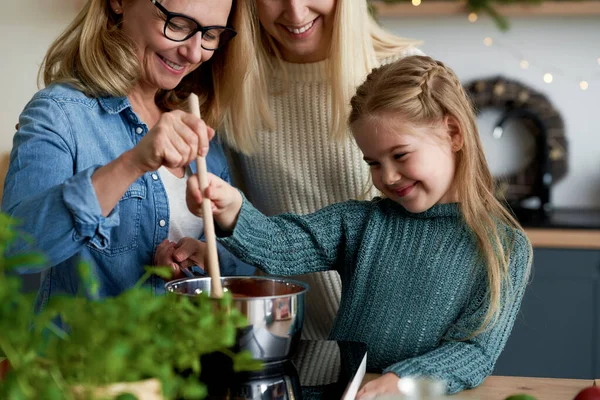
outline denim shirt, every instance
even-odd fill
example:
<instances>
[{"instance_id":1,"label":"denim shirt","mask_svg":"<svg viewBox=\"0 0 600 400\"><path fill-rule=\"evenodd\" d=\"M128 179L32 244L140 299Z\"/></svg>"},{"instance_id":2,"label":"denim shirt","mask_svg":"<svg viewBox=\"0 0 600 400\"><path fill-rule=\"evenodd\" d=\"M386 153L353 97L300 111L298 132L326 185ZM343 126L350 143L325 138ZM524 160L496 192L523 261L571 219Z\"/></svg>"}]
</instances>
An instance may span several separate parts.
<instances>
[{"instance_id":1,"label":"denim shirt","mask_svg":"<svg viewBox=\"0 0 600 400\"><path fill-rule=\"evenodd\" d=\"M170 216L167 195L158 171L146 173L131 185L107 217L103 215L90 178L94 172L137 144L148 131L148 127L136 115L127 98L89 98L69 85L52 85L36 93L19 118L20 127L14 138L2 202L2 211L22 222L21 229L34 238L34 245L21 241L10 248L10 255L37 248L47 256L49 267L42 271L41 284L36 304L38 311L45 307L50 297L58 293L77 294L79 280L76 265L80 259L89 261L98 280L100 297L114 296L133 286L143 274L145 265L153 265L153 259L157 246L168 236ZM230 182L227 164L220 141L216 138L211 141L210 150L206 158L208 171ZM218 244L221 275L251 275L255 269L235 258ZM164 293L164 280L154 275L148 282L155 294ZM24 268L23 273L41 271ZM194 162L191 167L194 172L196 167Z\"/></svg>"}]
</instances>

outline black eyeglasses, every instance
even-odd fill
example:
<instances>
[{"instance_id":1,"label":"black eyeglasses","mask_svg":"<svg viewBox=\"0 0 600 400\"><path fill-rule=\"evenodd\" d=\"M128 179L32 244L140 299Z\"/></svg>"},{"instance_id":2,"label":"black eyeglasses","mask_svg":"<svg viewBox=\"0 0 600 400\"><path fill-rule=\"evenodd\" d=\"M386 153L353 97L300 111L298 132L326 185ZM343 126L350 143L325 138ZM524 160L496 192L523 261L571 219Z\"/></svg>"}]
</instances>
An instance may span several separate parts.
<instances>
[{"instance_id":1,"label":"black eyeglasses","mask_svg":"<svg viewBox=\"0 0 600 400\"><path fill-rule=\"evenodd\" d=\"M170 12L156 0L150 0L166 17L164 28L164 36L171 40L178 42L182 42L194 36L197 32L201 32L201 47L206 50L216 50L226 45L237 33L234 29L222 26L212 26L202 27L198 22L191 18L182 14Z\"/></svg>"}]
</instances>

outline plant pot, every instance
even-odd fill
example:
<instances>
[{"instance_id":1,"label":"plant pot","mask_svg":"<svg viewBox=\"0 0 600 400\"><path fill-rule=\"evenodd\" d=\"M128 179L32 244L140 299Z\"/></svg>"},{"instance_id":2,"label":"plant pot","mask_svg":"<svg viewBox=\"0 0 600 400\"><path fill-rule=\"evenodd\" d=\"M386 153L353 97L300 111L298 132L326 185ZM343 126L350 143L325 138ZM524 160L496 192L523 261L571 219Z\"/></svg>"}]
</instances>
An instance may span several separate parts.
<instances>
[{"instance_id":1,"label":"plant pot","mask_svg":"<svg viewBox=\"0 0 600 400\"><path fill-rule=\"evenodd\" d=\"M80 385L73 388L73 392L76 398L81 400L88 399L88 395L92 392L95 397L103 399L111 399L121 394L130 393L136 396L137 398L147 400L163 400L161 382L157 379L149 379L142 381L118 383L102 386L96 388L90 389Z\"/></svg>"}]
</instances>

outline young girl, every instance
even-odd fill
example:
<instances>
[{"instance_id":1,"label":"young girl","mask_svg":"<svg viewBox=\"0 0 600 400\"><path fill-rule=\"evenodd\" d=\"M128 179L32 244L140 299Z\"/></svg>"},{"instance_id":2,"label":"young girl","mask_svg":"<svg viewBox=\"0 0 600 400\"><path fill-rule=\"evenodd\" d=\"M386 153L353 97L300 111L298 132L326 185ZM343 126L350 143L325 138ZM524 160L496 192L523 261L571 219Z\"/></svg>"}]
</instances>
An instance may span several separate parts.
<instances>
[{"instance_id":1,"label":"young girl","mask_svg":"<svg viewBox=\"0 0 600 400\"><path fill-rule=\"evenodd\" d=\"M292 275L330 269L339 271L342 281L342 300L331 335L331 339L359 341L368 344L368 370L383 372L382 376L366 385L359 393L359 399L397 390L398 379L408 376L425 376L445 380L450 394L479 385L491 372L511 330L523 296L531 262L531 246L518 224L494 197L493 181L487 166L470 104L455 74L441 63L425 56L412 56L374 70L358 89L351 102L350 127L370 169L374 185L386 196L372 201L350 201L333 205L306 216L287 214L271 217L263 216L235 189L213 175L205 195L212 200L215 218L221 229L229 234L221 242L243 260L271 274ZM189 178L187 200L190 211L199 215L201 198L197 178Z\"/></svg>"}]
</instances>

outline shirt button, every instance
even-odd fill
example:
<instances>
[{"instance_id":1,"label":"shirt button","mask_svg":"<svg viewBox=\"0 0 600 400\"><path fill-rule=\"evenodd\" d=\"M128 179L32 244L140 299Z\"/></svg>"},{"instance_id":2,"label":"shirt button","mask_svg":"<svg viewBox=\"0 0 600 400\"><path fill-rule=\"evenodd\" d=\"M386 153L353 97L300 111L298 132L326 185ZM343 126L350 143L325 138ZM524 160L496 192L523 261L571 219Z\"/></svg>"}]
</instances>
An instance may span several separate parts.
<instances>
[{"instance_id":1,"label":"shirt button","mask_svg":"<svg viewBox=\"0 0 600 400\"><path fill-rule=\"evenodd\" d=\"M135 130L135 131L137 134L141 134L143 133L143 129L141 127L137 127Z\"/></svg>"},{"instance_id":2,"label":"shirt button","mask_svg":"<svg viewBox=\"0 0 600 400\"><path fill-rule=\"evenodd\" d=\"M154 172L151 176L153 180L158 180L158 175L155 173Z\"/></svg>"},{"instance_id":3,"label":"shirt button","mask_svg":"<svg viewBox=\"0 0 600 400\"><path fill-rule=\"evenodd\" d=\"M164 220L160 220L159 223L160 226L163 227L166 225L166 221Z\"/></svg>"}]
</instances>

